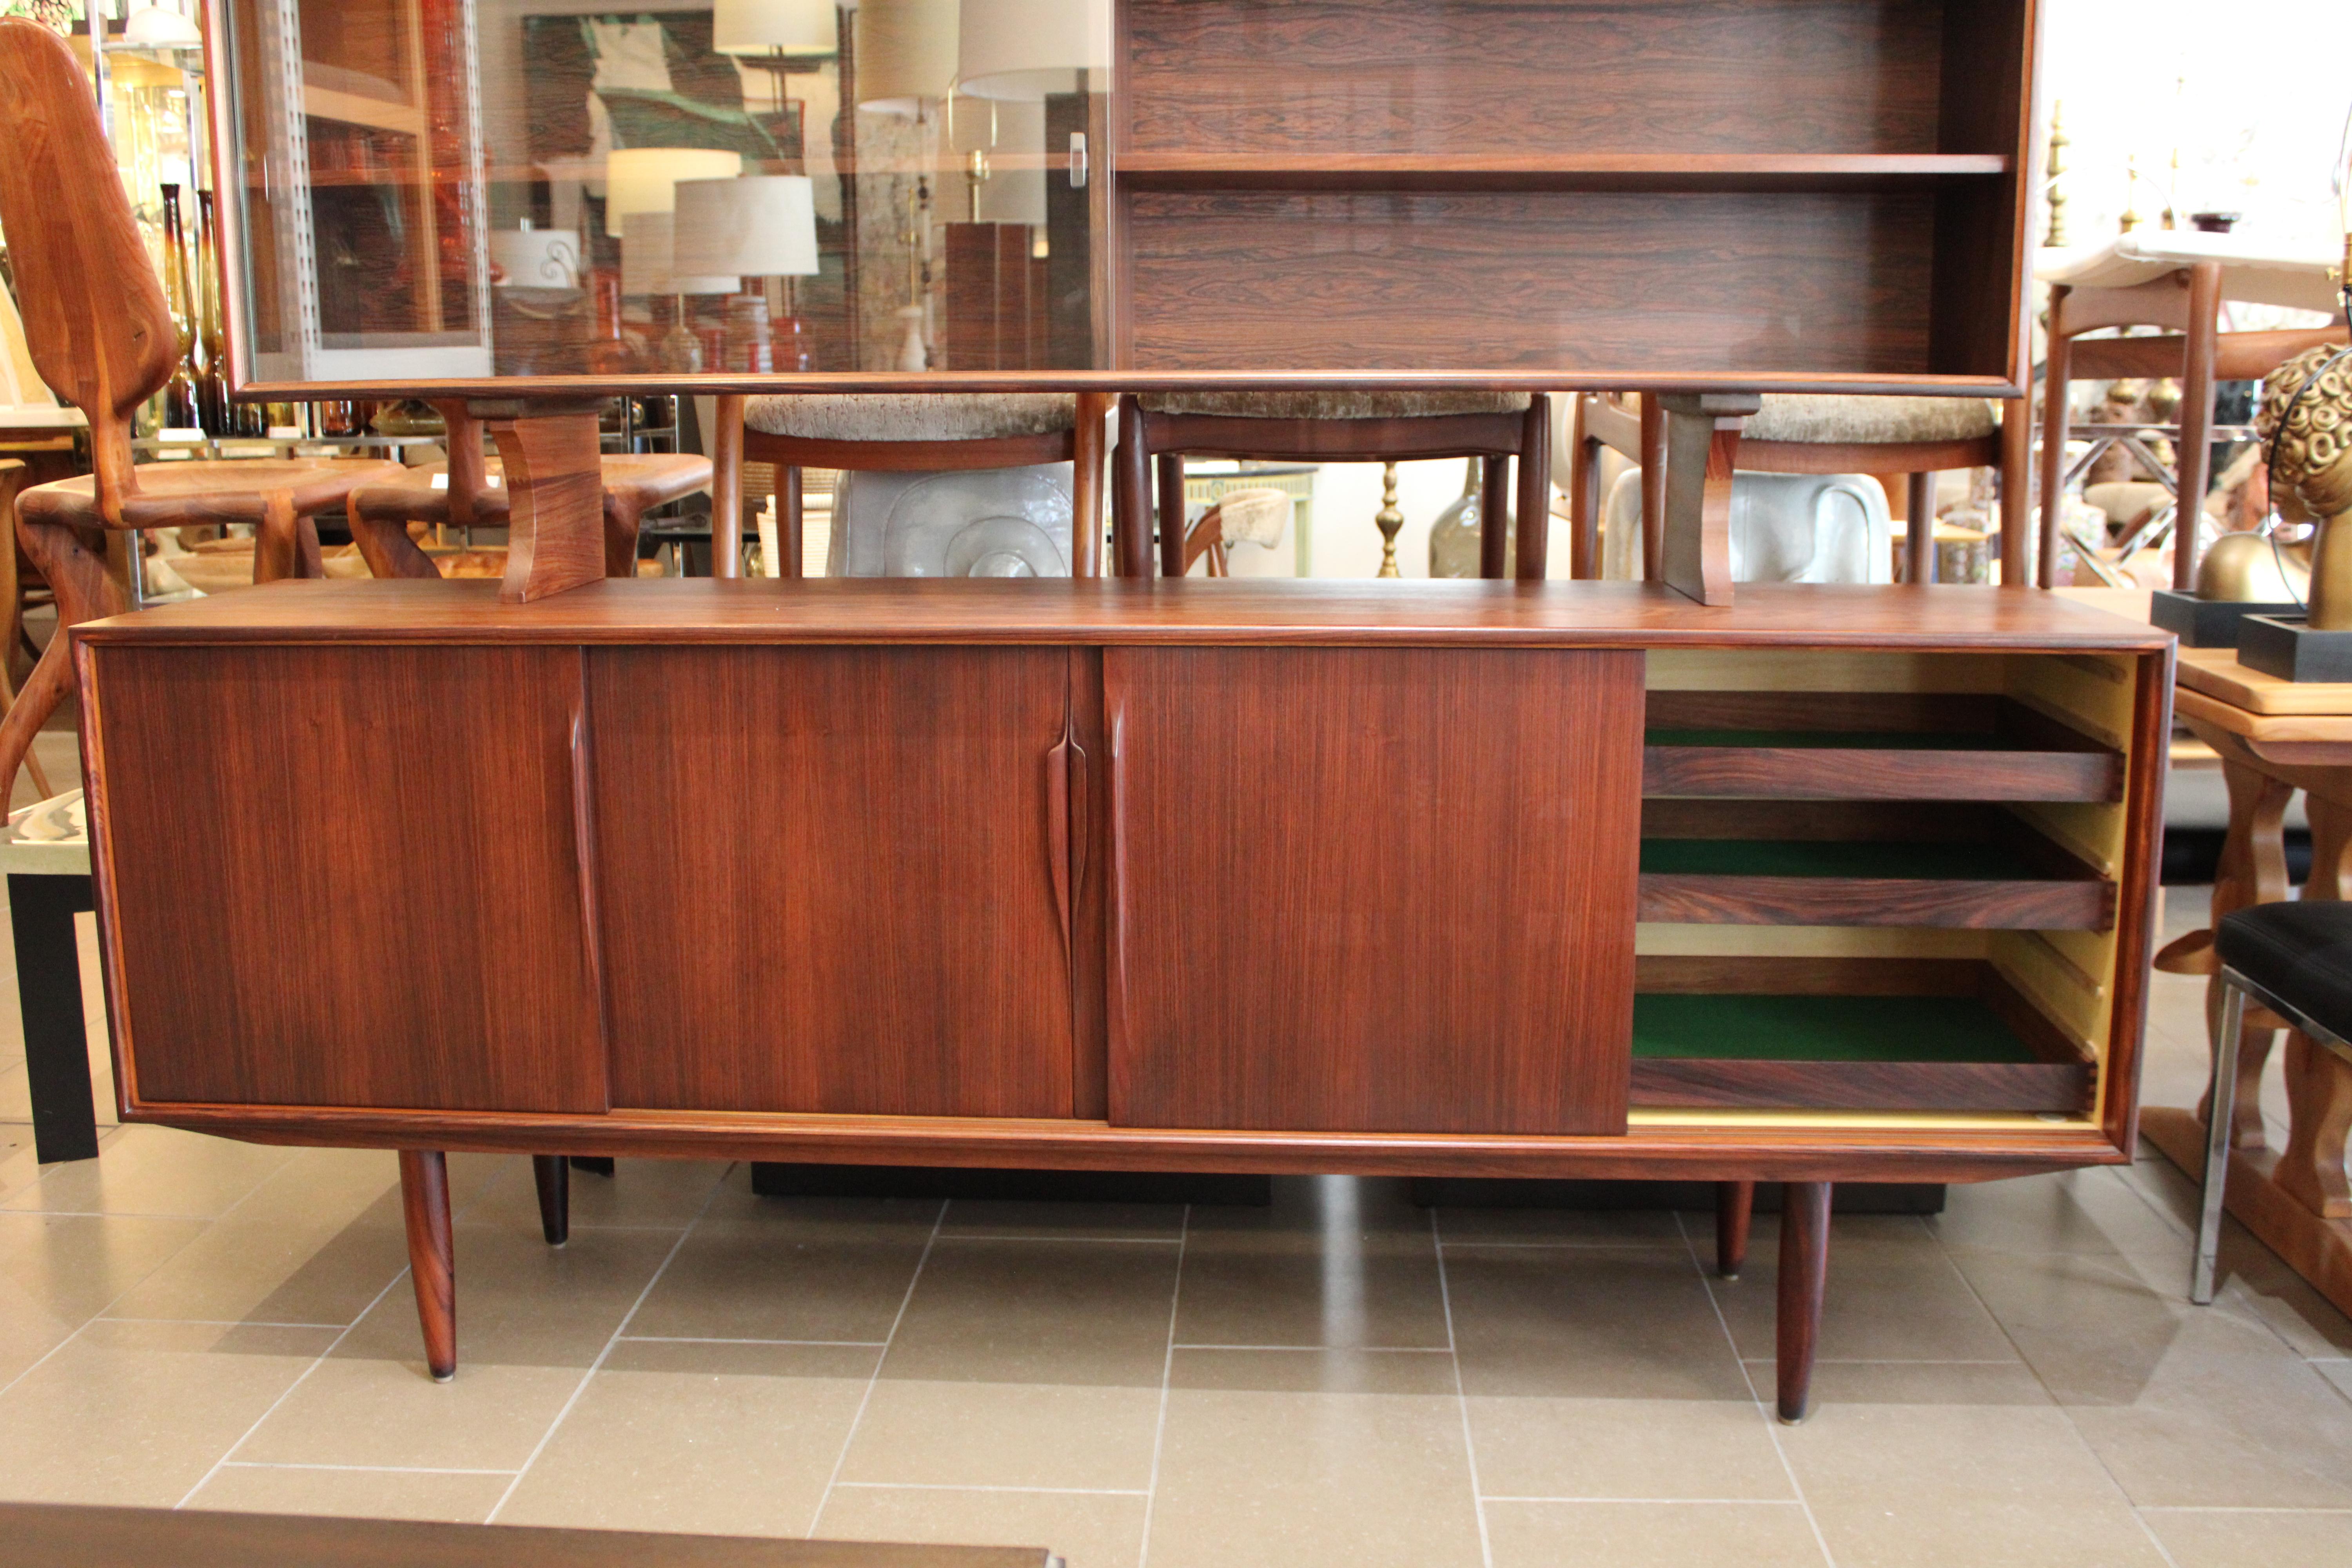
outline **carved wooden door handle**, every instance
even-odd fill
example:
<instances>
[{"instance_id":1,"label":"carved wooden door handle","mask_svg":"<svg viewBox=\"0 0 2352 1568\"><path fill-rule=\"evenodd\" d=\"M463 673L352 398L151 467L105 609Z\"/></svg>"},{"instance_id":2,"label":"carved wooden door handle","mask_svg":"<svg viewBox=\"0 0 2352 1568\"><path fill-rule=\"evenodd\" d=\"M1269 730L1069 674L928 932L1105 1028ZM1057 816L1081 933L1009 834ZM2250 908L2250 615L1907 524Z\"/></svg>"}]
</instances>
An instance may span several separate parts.
<instances>
[{"instance_id":1,"label":"carved wooden door handle","mask_svg":"<svg viewBox=\"0 0 2352 1568\"><path fill-rule=\"evenodd\" d=\"M1055 904L1066 953L1072 946L1072 888L1069 809L1071 742L1066 734L1046 752L1046 795L1049 862Z\"/></svg>"}]
</instances>

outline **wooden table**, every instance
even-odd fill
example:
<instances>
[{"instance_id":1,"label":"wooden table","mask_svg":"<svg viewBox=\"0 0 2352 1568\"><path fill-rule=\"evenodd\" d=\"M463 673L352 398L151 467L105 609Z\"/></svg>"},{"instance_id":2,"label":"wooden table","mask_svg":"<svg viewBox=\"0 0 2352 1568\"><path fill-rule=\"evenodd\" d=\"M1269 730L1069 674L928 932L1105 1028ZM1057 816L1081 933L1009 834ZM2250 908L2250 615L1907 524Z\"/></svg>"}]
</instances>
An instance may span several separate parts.
<instances>
[{"instance_id":1,"label":"wooden table","mask_svg":"<svg viewBox=\"0 0 2352 1568\"><path fill-rule=\"evenodd\" d=\"M871 1543L170 1510L0 1503L0 1552L11 1562L53 1568L1058 1568L1060 1559L1045 1549Z\"/></svg>"},{"instance_id":2,"label":"wooden table","mask_svg":"<svg viewBox=\"0 0 2352 1568\"><path fill-rule=\"evenodd\" d=\"M1795 1217L1782 1228L1780 1407L1804 1411L1834 1180L1965 1181L2125 1160L2130 1151L2170 677L2170 636L2031 590L1755 585L1721 608L1640 584L667 579L604 583L519 605L481 582L296 583L76 627L112 1018L126 1116L239 1137L401 1150L430 1366L456 1366L444 1150L920 1165L1788 1182Z\"/></svg>"},{"instance_id":3,"label":"wooden table","mask_svg":"<svg viewBox=\"0 0 2352 1568\"><path fill-rule=\"evenodd\" d=\"M74 916L93 910L89 839L37 841L22 838L13 828L0 832L0 872L6 876L37 1161L42 1163L94 1158L99 1151Z\"/></svg>"},{"instance_id":4,"label":"wooden table","mask_svg":"<svg viewBox=\"0 0 2352 1568\"><path fill-rule=\"evenodd\" d=\"M2185 649L2180 651L2176 716L2220 755L2230 796L2231 818L2213 894L2213 921L2238 909L2289 897L2282 817L2294 792L2305 791L2313 838L2313 861L2305 898L2342 899L2352 889L2352 685L2287 682L2239 665L2231 649ZM2228 1191L2229 1211L2340 1308L2352 1312L2352 1190L2347 1181L2347 1141L2352 1133L2352 1068L2291 1031L2284 1063L2291 1129L2284 1150L2269 1148L2259 1103L2261 1076L2282 1020L2263 1009L2249 1008L2242 1048L2238 1110ZM2142 1121L2147 1137L2192 1177L2203 1173L2207 1134L2202 1109L2148 1108ZM2175 973L2215 974L2210 929L2175 942L2157 962ZM2218 1012L2218 977L2209 991L2209 1021Z\"/></svg>"}]
</instances>

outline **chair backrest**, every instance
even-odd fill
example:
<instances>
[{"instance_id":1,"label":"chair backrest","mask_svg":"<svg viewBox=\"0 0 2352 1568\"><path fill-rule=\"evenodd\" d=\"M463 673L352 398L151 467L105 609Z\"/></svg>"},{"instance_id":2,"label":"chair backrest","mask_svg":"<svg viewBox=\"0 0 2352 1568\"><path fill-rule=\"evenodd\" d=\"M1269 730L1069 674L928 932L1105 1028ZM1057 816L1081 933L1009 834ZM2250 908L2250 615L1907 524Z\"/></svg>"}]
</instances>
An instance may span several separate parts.
<instances>
[{"instance_id":1,"label":"chair backrest","mask_svg":"<svg viewBox=\"0 0 2352 1568\"><path fill-rule=\"evenodd\" d=\"M90 425L101 508L112 517L111 496L131 490L128 421L134 411L168 381L178 354L176 331L163 288L142 242L110 148L104 136L92 88L65 40L38 23L0 18L0 225L6 236L26 339L35 367L53 389L82 409Z\"/></svg>"}]
</instances>

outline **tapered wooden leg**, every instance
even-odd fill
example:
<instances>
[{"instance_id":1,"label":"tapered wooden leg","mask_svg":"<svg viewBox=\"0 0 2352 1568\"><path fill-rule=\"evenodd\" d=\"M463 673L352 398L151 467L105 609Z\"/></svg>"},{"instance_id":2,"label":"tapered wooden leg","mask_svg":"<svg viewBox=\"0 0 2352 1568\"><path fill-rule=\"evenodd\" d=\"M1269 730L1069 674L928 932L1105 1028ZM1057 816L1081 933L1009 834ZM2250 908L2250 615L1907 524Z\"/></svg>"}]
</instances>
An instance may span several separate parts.
<instances>
[{"instance_id":1,"label":"tapered wooden leg","mask_svg":"<svg viewBox=\"0 0 2352 1568\"><path fill-rule=\"evenodd\" d=\"M1184 575L1183 553L1187 522L1182 456L1179 453L1163 453L1156 458L1158 489L1157 524L1161 574L1173 579Z\"/></svg>"},{"instance_id":2,"label":"tapered wooden leg","mask_svg":"<svg viewBox=\"0 0 2352 1568\"><path fill-rule=\"evenodd\" d=\"M1114 461L1114 489L1112 510L1113 565L1118 575L1148 578L1151 571L1149 456L1145 446L1144 417L1135 397L1122 396L1118 408L1118 440Z\"/></svg>"},{"instance_id":3,"label":"tapered wooden leg","mask_svg":"<svg viewBox=\"0 0 2352 1568\"><path fill-rule=\"evenodd\" d=\"M782 557L774 574L780 578L796 580L803 576L804 505L803 471L799 465L783 465L778 469L777 508L779 551Z\"/></svg>"},{"instance_id":4,"label":"tapered wooden leg","mask_svg":"<svg viewBox=\"0 0 2352 1568\"><path fill-rule=\"evenodd\" d=\"M1101 556L1104 522L1104 480L1106 428L1112 401L1108 393L1081 393L1076 395L1073 483L1073 575L1086 579L1105 575Z\"/></svg>"},{"instance_id":5,"label":"tapered wooden leg","mask_svg":"<svg viewBox=\"0 0 2352 1568\"><path fill-rule=\"evenodd\" d=\"M1716 1219L1718 1275L1727 1279L1737 1279L1742 1271L1748 1248L1755 1184L1752 1181L1728 1181L1716 1184Z\"/></svg>"},{"instance_id":6,"label":"tapered wooden leg","mask_svg":"<svg viewBox=\"0 0 2352 1568\"><path fill-rule=\"evenodd\" d=\"M373 578L438 579L439 570L407 532L407 519L393 508L380 514L371 509L363 510L356 501L346 508L352 537Z\"/></svg>"},{"instance_id":7,"label":"tapered wooden leg","mask_svg":"<svg viewBox=\"0 0 2352 1568\"><path fill-rule=\"evenodd\" d=\"M1599 395L1573 393L1569 438L1571 466L1570 489L1571 576L1580 580L1598 579L1601 576L1599 525L1600 494L1599 443L1585 436L1584 409Z\"/></svg>"},{"instance_id":8,"label":"tapered wooden leg","mask_svg":"<svg viewBox=\"0 0 2352 1568\"><path fill-rule=\"evenodd\" d=\"M109 572L103 556L89 547L101 542L94 531L19 519L18 538L54 591L58 615L58 627L0 723L0 795L12 788L16 773L28 761L36 735L75 683L66 627L127 610L127 602L119 584Z\"/></svg>"},{"instance_id":9,"label":"tapered wooden leg","mask_svg":"<svg viewBox=\"0 0 2352 1568\"><path fill-rule=\"evenodd\" d=\"M2047 347L2039 492L2039 529L2034 573L2035 584L2044 588L2054 587L2063 513L2063 476L2070 422L2069 400L2071 339L2064 321L2068 289L2062 284L2053 289L2050 309L2051 331Z\"/></svg>"},{"instance_id":10,"label":"tapered wooden leg","mask_svg":"<svg viewBox=\"0 0 2352 1568\"><path fill-rule=\"evenodd\" d=\"M604 572L607 578L634 578L635 574L637 548L642 525L643 507L607 490L603 500Z\"/></svg>"},{"instance_id":11,"label":"tapered wooden leg","mask_svg":"<svg viewBox=\"0 0 2352 1568\"><path fill-rule=\"evenodd\" d=\"M1519 461L1516 574L1519 581L1542 581L1548 574L1551 469L1549 399L1545 394L1535 395L1524 417L1522 447Z\"/></svg>"},{"instance_id":12,"label":"tapered wooden leg","mask_svg":"<svg viewBox=\"0 0 2352 1568\"><path fill-rule=\"evenodd\" d=\"M567 1243L569 1227L569 1167L564 1157L560 1155L534 1155L533 1160L534 1178L544 1237L549 1246L560 1247Z\"/></svg>"},{"instance_id":13,"label":"tapered wooden leg","mask_svg":"<svg viewBox=\"0 0 2352 1568\"><path fill-rule=\"evenodd\" d=\"M2194 592L2205 496L2210 475L2210 433L2215 413L2215 364L2219 313L2222 301L2222 265L2217 261L2199 262L2189 268L2190 280L2185 359L2179 407L2179 438L2176 448L2178 519L2174 531L2174 589L2183 593Z\"/></svg>"},{"instance_id":14,"label":"tapered wooden leg","mask_svg":"<svg viewBox=\"0 0 2352 1568\"><path fill-rule=\"evenodd\" d=\"M428 1371L436 1382L453 1379L457 1366L454 1284L454 1254L445 1154L438 1151L402 1150L398 1154L410 1263Z\"/></svg>"},{"instance_id":15,"label":"tapered wooden leg","mask_svg":"<svg viewBox=\"0 0 2352 1568\"><path fill-rule=\"evenodd\" d=\"M1508 575L1509 499L1509 459L1492 454L1483 458L1480 498L1480 576L1486 579L1499 579Z\"/></svg>"},{"instance_id":16,"label":"tapered wooden leg","mask_svg":"<svg viewBox=\"0 0 2352 1568\"><path fill-rule=\"evenodd\" d=\"M2030 506L2032 490L2032 432L2029 398L2003 401L1999 480L2001 512L2000 533L2001 582L2003 587L2022 588L2032 586L2032 557L2033 549Z\"/></svg>"},{"instance_id":17,"label":"tapered wooden leg","mask_svg":"<svg viewBox=\"0 0 2352 1568\"><path fill-rule=\"evenodd\" d=\"M1777 1396L1780 1419L1791 1424L1803 1420L1809 1410L1811 1382L1825 1296L1832 1184L1824 1182L1792 1182L1786 1184L1781 1215L1777 1314Z\"/></svg>"},{"instance_id":18,"label":"tapered wooden leg","mask_svg":"<svg viewBox=\"0 0 2352 1568\"><path fill-rule=\"evenodd\" d=\"M1936 475L1918 471L1908 476L1906 556L1906 581L1915 584L1933 584L1937 577L1934 541Z\"/></svg>"},{"instance_id":19,"label":"tapered wooden leg","mask_svg":"<svg viewBox=\"0 0 2352 1568\"><path fill-rule=\"evenodd\" d=\"M263 496L264 510L257 527L253 581L257 584L294 578L299 574L299 529L290 492L275 492Z\"/></svg>"},{"instance_id":20,"label":"tapered wooden leg","mask_svg":"<svg viewBox=\"0 0 2352 1568\"><path fill-rule=\"evenodd\" d=\"M743 452L747 398L742 395L721 395L716 399L715 426L710 443L713 462L711 575L720 578L734 578L741 576L740 553L743 492Z\"/></svg>"}]
</instances>

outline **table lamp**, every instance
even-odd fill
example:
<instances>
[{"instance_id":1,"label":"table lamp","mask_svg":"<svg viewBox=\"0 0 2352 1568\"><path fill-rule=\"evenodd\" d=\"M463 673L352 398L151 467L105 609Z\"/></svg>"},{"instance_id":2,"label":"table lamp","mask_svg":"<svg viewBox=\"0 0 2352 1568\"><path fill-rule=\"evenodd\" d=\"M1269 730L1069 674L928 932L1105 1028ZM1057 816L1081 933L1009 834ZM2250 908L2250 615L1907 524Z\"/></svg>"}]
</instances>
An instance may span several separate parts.
<instances>
[{"instance_id":1,"label":"table lamp","mask_svg":"<svg viewBox=\"0 0 2352 1568\"><path fill-rule=\"evenodd\" d=\"M791 71L811 72L839 52L839 26L835 0L716 0L712 13L712 48L717 52L740 58L744 65L771 72L773 108L781 112L785 103L783 79Z\"/></svg>"},{"instance_id":2,"label":"table lamp","mask_svg":"<svg viewBox=\"0 0 2352 1568\"><path fill-rule=\"evenodd\" d=\"M957 90L972 97L1035 102L1051 94L1084 90L1084 73L1107 71L1109 55L1108 0L961 0Z\"/></svg>"},{"instance_id":3,"label":"table lamp","mask_svg":"<svg viewBox=\"0 0 2352 1568\"><path fill-rule=\"evenodd\" d=\"M731 178L741 171L741 156L738 153L712 148L652 148L613 149L605 158L605 233L614 237L625 237L625 220L630 213L671 213L675 206L675 185L683 181Z\"/></svg>"},{"instance_id":4,"label":"table lamp","mask_svg":"<svg viewBox=\"0 0 2352 1568\"><path fill-rule=\"evenodd\" d=\"M958 0L865 0L855 15L856 84L860 110L919 119L925 102L947 98L957 69L959 17Z\"/></svg>"},{"instance_id":5,"label":"table lamp","mask_svg":"<svg viewBox=\"0 0 2352 1568\"><path fill-rule=\"evenodd\" d=\"M784 313L773 329L784 340L774 366L784 371L810 369L807 331L793 304L791 279L817 274L820 268L812 178L803 175L754 175L681 183L677 188L676 265L683 273L754 278L781 277L786 279Z\"/></svg>"},{"instance_id":6,"label":"table lamp","mask_svg":"<svg viewBox=\"0 0 2352 1568\"><path fill-rule=\"evenodd\" d=\"M625 296L671 295L676 306L672 325L654 347L664 369L696 373L705 369L701 342L688 324L685 295L732 294L742 287L739 276L678 274L674 268L674 215L666 213L635 212L625 218L623 244L622 291Z\"/></svg>"}]
</instances>

